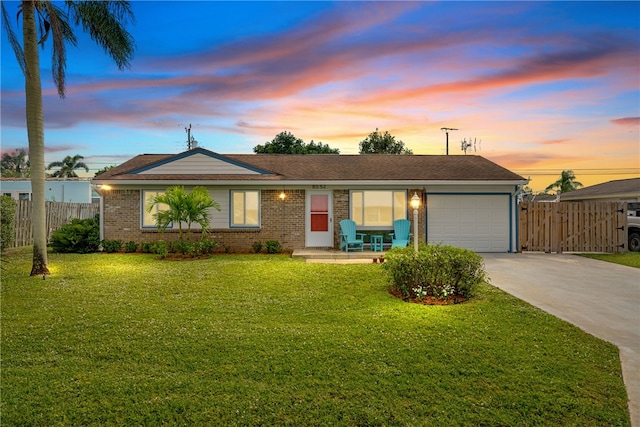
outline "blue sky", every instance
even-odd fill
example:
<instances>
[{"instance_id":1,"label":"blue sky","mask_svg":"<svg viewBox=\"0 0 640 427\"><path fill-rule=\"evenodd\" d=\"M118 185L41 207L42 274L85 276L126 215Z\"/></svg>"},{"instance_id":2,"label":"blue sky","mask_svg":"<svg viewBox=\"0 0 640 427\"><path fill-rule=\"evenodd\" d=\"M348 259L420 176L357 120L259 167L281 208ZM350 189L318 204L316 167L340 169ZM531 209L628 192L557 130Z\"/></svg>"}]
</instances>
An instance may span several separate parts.
<instances>
[{"instance_id":1,"label":"blue sky","mask_svg":"<svg viewBox=\"0 0 640 427\"><path fill-rule=\"evenodd\" d=\"M555 180L562 169L572 169L585 185L640 175L640 2L200 2L133 1L136 22L129 26L138 46L130 70L118 71L112 61L78 28L79 46L68 50L66 99L59 99L53 86L50 69L50 44L41 53L45 119L46 162L59 160L68 155L82 154L93 172L105 166L118 164L140 153L177 153L186 149L185 125L192 124L192 134L201 146L219 153L248 153L286 129L306 142L322 142L347 154L357 154L359 142L377 128L388 131L418 154L445 154L445 127L460 129L449 134L449 154L464 155L459 146L462 139L476 140L476 153L532 179L531 187L539 191ZM24 115L24 80L3 30L1 58L1 146L3 152L28 146ZM17 2L5 2L10 16L16 16Z\"/></svg>"}]
</instances>

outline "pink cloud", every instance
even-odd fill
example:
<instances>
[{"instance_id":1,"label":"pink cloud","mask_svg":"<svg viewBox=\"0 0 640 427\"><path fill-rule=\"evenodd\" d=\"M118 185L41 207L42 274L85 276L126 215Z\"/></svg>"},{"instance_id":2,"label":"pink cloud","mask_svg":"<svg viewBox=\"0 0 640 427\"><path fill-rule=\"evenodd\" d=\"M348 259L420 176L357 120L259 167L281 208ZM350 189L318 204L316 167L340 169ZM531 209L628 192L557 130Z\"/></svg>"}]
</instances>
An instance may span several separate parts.
<instances>
[{"instance_id":1,"label":"pink cloud","mask_svg":"<svg viewBox=\"0 0 640 427\"><path fill-rule=\"evenodd\" d=\"M640 126L640 117L625 117L627 118L612 119L610 122L617 125L626 126Z\"/></svg>"},{"instance_id":2,"label":"pink cloud","mask_svg":"<svg viewBox=\"0 0 640 427\"><path fill-rule=\"evenodd\" d=\"M77 145L57 145L52 147L50 146L45 146L45 153L53 153L64 152L66 151L71 152L84 149L86 147L82 147Z\"/></svg>"},{"instance_id":3,"label":"pink cloud","mask_svg":"<svg viewBox=\"0 0 640 427\"><path fill-rule=\"evenodd\" d=\"M572 141L571 139L566 138L564 139L558 139L546 140L539 143L542 145L553 145L564 144L564 143Z\"/></svg>"}]
</instances>

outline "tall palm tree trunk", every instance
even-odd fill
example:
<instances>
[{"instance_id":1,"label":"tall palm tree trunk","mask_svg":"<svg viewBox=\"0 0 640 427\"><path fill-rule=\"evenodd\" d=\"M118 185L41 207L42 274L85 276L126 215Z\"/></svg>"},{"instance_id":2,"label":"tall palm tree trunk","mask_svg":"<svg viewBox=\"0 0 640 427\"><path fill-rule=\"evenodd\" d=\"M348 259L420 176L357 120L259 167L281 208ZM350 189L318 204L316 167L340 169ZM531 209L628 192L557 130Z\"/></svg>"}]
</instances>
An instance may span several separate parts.
<instances>
[{"instance_id":1,"label":"tall palm tree trunk","mask_svg":"<svg viewBox=\"0 0 640 427\"><path fill-rule=\"evenodd\" d=\"M25 86L26 100L26 118L28 135L31 170L32 204L33 262L31 276L49 274L47 257L46 234L45 188L44 135L44 124L40 72L37 34L36 30L34 2L30 1L23 1L23 34L26 70Z\"/></svg>"}]
</instances>

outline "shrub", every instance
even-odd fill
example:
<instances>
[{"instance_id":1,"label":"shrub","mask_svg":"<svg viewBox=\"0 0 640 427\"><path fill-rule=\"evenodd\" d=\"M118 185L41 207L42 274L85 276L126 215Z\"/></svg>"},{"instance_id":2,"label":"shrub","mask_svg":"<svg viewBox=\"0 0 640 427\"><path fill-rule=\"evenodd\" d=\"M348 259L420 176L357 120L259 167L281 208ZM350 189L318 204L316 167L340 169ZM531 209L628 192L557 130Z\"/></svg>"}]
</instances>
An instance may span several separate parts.
<instances>
[{"instance_id":1,"label":"shrub","mask_svg":"<svg viewBox=\"0 0 640 427\"><path fill-rule=\"evenodd\" d=\"M14 241L15 220L16 202L9 196L4 195L0 197L0 251L12 246Z\"/></svg>"},{"instance_id":2,"label":"shrub","mask_svg":"<svg viewBox=\"0 0 640 427\"><path fill-rule=\"evenodd\" d=\"M122 249L123 245L123 241L121 240L110 240L106 239L102 241L102 246L105 252L109 253L113 253L118 252Z\"/></svg>"},{"instance_id":3,"label":"shrub","mask_svg":"<svg viewBox=\"0 0 640 427\"><path fill-rule=\"evenodd\" d=\"M141 251L144 253L152 253L153 251L153 244L150 242L145 242L141 243Z\"/></svg>"},{"instance_id":4,"label":"shrub","mask_svg":"<svg viewBox=\"0 0 640 427\"><path fill-rule=\"evenodd\" d=\"M274 254L279 253L282 251L281 244L276 240L269 240L265 242L266 248L266 252L270 254Z\"/></svg>"},{"instance_id":5,"label":"shrub","mask_svg":"<svg viewBox=\"0 0 640 427\"><path fill-rule=\"evenodd\" d=\"M160 258L164 258L168 256L169 250L169 245L167 242L163 241L156 241L152 246L152 252L158 255L159 255Z\"/></svg>"},{"instance_id":6,"label":"shrub","mask_svg":"<svg viewBox=\"0 0 640 427\"><path fill-rule=\"evenodd\" d=\"M54 252L61 253L86 253L95 252L99 249L100 241L98 216L87 219L72 219L71 222L63 225L58 229L52 232L50 239L50 246Z\"/></svg>"},{"instance_id":7,"label":"shrub","mask_svg":"<svg viewBox=\"0 0 640 427\"><path fill-rule=\"evenodd\" d=\"M173 244L173 249L177 252L182 254L183 255L189 255L189 254L193 255L195 252L194 244L190 242L181 240L179 240Z\"/></svg>"},{"instance_id":8,"label":"shrub","mask_svg":"<svg viewBox=\"0 0 640 427\"><path fill-rule=\"evenodd\" d=\"M408 299L423 299L428 296L445 299L450 296L457 295L471 298L477 285L487 279L483 261L481 256L472 251L451 246L433 245L422 245L417 253L411 248L394 248L386 254L384 267L391 277L392 287Z\"/></svg>"},{"instance_id":9,"label":"shrub","mask_svg":"<svg viewBox=\"0 0 640 427\"><path fill-rule=\"evenodd\" d=\"M200 243L200 250L202 254L213 254L216 249L218 245L216 241L214 240L204 238Z\"/></svg>"},{"instance_id":10,"label":"shrub","mask_svg":"<svg viewBox=\"0 0 640 427\"><path fill-rule=\"evenodd\" d=\"M261 253L262 251L263 245L261 241L257 241L252 244L251 249L253 253Z\"/></svg>"},{"instance_id":11,"label":"shrub","mask_svg":"<svg viewBox=\"0 0 640 427\"><path fill-rule=\"evenodd\" d=\"M134 241L130 241L125 244L125 252L129 253L136 252L138 247L138 244Z\"/></svg>"}]
</instances>

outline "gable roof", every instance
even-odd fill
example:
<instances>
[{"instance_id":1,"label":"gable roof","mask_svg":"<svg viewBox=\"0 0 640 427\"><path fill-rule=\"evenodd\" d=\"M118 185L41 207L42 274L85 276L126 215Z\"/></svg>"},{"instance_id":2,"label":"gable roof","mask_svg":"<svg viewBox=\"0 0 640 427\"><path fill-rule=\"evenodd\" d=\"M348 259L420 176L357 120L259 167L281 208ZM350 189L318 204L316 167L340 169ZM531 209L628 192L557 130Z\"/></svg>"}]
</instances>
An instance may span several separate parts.
<instances>
[{"instance_id":1,"label":"gable roof","mask_svg":"<svg viewBox=\"0 0 640 427\"><path fill-rule=\"evenodd\" d=\"M610 181L583 188L566 193L560 195L560 201L578 200L595 199L621 200L632 199L640 200L640 178L634 178Z\"/></svg>"},{"instance_id":2,"label":"gable roof","mask_svg":"<svg viewBox=\"0 0 640 427\"><path fill-rule=\"evenodd\" d=\"M526 183L524 178L480 156L406 155L388 155L384 154L354 155L315 154L307 155L265 154L219 154L200 148L178 154L141 154L93 179L97 183L116 182L165 181L173 182L198 181L256 181L277 183L334 182L371 181L375 182L400 181L455 181L474 182L501 181L505 183Z\"/></svg>"}]
</instances>

